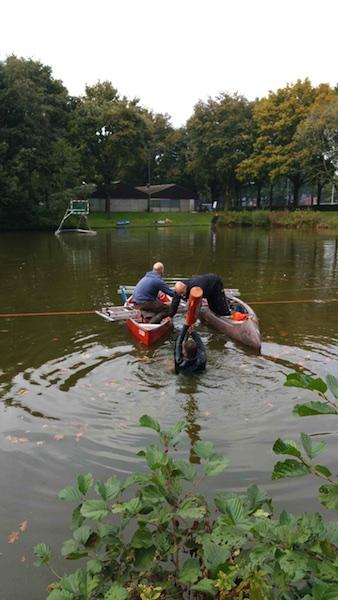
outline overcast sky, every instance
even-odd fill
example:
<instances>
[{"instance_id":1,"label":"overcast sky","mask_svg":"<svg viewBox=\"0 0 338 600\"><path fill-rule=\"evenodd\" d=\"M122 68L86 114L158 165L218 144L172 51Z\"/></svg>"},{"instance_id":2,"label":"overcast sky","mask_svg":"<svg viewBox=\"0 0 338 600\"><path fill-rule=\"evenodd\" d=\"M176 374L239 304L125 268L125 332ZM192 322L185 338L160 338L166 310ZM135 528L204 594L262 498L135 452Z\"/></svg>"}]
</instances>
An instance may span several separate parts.
<instances>
[{"instance_id":1,"label":"overcast sky","mask_svg":"<svg viewBox=\"0 0 338 600\"><path fill-rule=\"evenodd\" d=\"M183 125L192 113L195 103L222 92L239 93L250 99L264 96L270 91L308 76L314 85L325 81L333 86L338 83L338 44L337 40L338 0L67 0L3 0L0 24L0 60L13 53L20 57L32 58L52 67L54 77L61 79L71 94L82 95L86 84L93 84L100 80L110 80L122 95L140 98L141 104L157 112L169 113L175 126Z\"/></svg>"}]
</instances>

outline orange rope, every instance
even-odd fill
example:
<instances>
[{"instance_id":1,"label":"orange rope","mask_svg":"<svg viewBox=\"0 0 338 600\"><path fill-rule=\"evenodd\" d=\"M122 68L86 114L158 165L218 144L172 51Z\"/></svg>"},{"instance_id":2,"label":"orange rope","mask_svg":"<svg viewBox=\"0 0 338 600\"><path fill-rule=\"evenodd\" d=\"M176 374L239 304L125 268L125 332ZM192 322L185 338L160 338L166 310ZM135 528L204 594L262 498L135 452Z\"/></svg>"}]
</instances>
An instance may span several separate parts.
<instances>
[{"instance_id":1,"label":"orange rope","mask_svg":"<svg viewBox=\"0 0 338 600\"><path fill-rule=\"evenodd\" d=\"M24 317L45 316L54 316L77 315L96 314L96 310L83 310L81 311L62 311L40 312L14 313L6 313L0 314L0 318ZM317 304L332 302L338 302L338 298L324 298L320 299L310 299L288 300L281 300L259 301L246 301L247 304L252 305L286 304L319 303Z\"/></svg>"},{"instance_id":2,"label":"orange rope","mask_svg":"<svg viewBox=\"0 0 338 600\"><path fill-rule=\"evenodd\" d=\"M274 304L286 304L307 303L317 303L338 302L338 298L323 298L321 299L313 299L305 300L307 299L295 300L283 300L261 301L257 301L249 302L251 301L246 302L247 304L254 305L259 304L257 305Z\"/></svg>"},{"instance_id":3,"label":"orange rope","mask_svg":"<svg viewBox=\"0 0 338 600\"><path fill-rule=\"evenodd\" d=\"M85 310L81 311L65 311L43 312L39 312L17 313L8 313L0 314L0 318L23 317L30 316L48 316L71 315L94 314L95 314L95 310Z\"/></svg>"}]
</instances>

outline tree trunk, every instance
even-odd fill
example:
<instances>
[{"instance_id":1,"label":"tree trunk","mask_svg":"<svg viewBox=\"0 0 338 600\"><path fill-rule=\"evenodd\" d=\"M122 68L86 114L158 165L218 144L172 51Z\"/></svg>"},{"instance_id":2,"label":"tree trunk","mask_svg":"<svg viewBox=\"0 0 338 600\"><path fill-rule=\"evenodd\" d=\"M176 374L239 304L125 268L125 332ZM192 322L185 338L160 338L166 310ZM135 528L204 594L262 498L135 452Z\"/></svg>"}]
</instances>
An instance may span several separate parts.
<instances>
[{"instance_id":1,"label":"tree trunk","mask_svg":"<svg viewBox=\"0 0 338 600\"><path fill-rule=\"evenodd\" d=\"M106 194L105 201L105 213L107 217L110 217L111 212L110 209L110 199L109 194Z\"/></svg>"},{"instance_id":2,"label":"tree trunk","mask_svg":"<svg viewBox=\"0 0 338 600\"><path fill-rule=\"evenodd\" d=\"M269 192L269 209L271 212L273 205L273 185L274 184L270 183Z\"/></svg>"},{"instance_id":3,"label":"tree trunk","mask_svg":"<svg viewBox=\"0 0 338 600\"><path fill-rule=\"evenodd\" d=\"M298 208L299 197L299 193L301 182L299 178L297 177L292 180L293 186L293 204L292 202L293 208Z\"/></svg>"},{"instance_id":4,"label":"tree trunk","mask_svg":"<svg viewBox=\"0 0 338 600\"><path fill-rule=\"evenodd\" d=\"M261 208L261 194L262 184L259 182L257 185L257 199L256 208L259 209Z\"/></svg>"},{"instance_id":5,"label":"tree trunk","mask_svg":"<svg viewBox=\"0 0 338 600\"><path fill-rule=\"evenodd\" d=\"M320 178L318 178L317 183L317 206L320 206L321 201L321 197L323 185L322 184Z\"/></svg>"}]
</instances>

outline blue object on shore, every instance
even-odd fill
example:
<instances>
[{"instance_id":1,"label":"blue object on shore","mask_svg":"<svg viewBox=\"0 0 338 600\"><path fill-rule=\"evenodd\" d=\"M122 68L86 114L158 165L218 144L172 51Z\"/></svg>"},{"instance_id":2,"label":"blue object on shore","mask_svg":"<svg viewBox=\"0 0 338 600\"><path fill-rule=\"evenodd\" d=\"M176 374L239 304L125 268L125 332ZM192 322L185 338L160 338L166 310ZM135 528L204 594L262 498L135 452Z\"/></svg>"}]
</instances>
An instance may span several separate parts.
<instances>
[{"instance_id":1,"label":"blue object on shore","mask_svg":"<svg viewBox=\"0 0 338 600\"><path fill-rule=\"evenodd\" d=\"M125 226L129 224L131 222L127 220L120 220L122 221L117 221L116 224L118 226Z\"/></svg>"}]
</instances>

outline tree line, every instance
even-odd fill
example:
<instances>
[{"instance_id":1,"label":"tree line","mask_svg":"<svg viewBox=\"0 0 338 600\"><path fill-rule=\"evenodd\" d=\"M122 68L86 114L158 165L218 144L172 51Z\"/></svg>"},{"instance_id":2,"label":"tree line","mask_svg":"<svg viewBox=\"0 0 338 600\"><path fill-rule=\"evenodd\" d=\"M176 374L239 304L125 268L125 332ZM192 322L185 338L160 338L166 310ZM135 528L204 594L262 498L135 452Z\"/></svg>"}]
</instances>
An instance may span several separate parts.
<instances>
[{"instance_id":1,"label":"tree line","mask_svg":"<svg viewBox=\"0 0 338 600\"><path fill-rule=\"evenodd\" d=\"M246 193L255 195L257 207L264 205L272 206L277 191L287 184L293 205L297 207L301 185L310 184L320 202L323 187L333 184L338 165L338 89L323 83L315 87L306 79L269 93L267 97L251 101L240 95L224 93L197 103L185 126L174 128L169 115L152 112L143 106L138 98L130 99L121 95L111 82L105 81L86 87L82 97L71 96L61 81L54 78L50 67L30 59L19 58L13 55L0 63L0 220L2 227L21 226L46 226L56 220L71 198L83 197L99 185L109 199L109 189L114 181L123 180L133 185L174 182L209 200L221 200L226 208L235 207Z\"/></svg>"}]
</instances>

